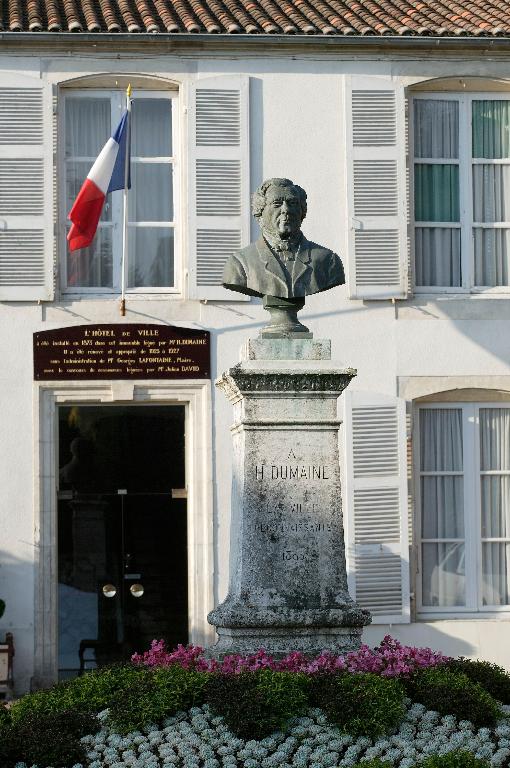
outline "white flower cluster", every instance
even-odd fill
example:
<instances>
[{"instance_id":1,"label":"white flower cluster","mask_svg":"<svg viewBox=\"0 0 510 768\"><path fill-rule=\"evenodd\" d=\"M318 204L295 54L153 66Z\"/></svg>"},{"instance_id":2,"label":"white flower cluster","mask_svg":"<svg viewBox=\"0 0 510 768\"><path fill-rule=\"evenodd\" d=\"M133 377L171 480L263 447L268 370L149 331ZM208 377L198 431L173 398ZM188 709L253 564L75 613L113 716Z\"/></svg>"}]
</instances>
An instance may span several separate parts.
<instances>
[{"instance_id":1,"label":"white flower cluster","mask_svg":"<svg viewBox=\"0 0 510 768\"><path fill-rule=\"evenodd\" d=\"M510 756L510 720L502 720L494 730L483 728L476 730L469 721L457 721L453 714L443 717L407 700L407 713L398 731L393 735L377 740L362 737L357 739L343 733L329 723L323 712L317 709L309 710L308 716L294 719L286 733L275 733L259 741L245 741L233 735L219 716L215 716L207 706L193 708L166 720L161 729L153 726L121 736L107 729L103 712L99 717L104 725L98 734L84 737L82 741L88 751L86 766L76 765L71 768L350 768L357 763L377 758L391 763L396 768L410 768L433 754L443 755L458 749L469 751L477 757L486 759L493 767L503 766ZM29 768L20 762L15 768Z\"/></svg>"}]
</instances>

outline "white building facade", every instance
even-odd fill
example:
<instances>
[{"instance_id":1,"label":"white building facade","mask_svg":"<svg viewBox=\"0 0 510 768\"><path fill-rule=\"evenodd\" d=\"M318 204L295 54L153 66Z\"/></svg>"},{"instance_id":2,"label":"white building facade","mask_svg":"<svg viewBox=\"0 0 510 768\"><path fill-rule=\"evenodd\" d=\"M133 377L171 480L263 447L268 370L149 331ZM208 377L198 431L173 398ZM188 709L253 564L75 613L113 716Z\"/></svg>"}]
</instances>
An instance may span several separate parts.
<instances>
[{"instance_id":1,"label":"white building facade","mask_svg":"<svg viewBox=\"0 0 510 768\"><path fill-rule=\"evenodd\" d=\"M289 177L308 191L307 237L333 249L343 258L347 285L309 297L300 316L318 338L332 338L332 357L359 371L339 405L344 463L343 504L351 595L374 614L363 640L372 646L388 633L405 642L510 666L510 195L510 49L504 40L355 38L152 36L3 35L0 57L0 317L2 426L0 444L0 594L7 606L0 629L14 633L16 690L21 693L100 662L106 642L160 635L162 611L171 615L177 641L206 645L215 641L205 615L227 594L231 473L230 406L214 387L214 378L236 362L244 339L255 336L266 317L260 302L220 288L221 270L228 253L258 236L250 211L250 193L267 177ZM211 332L211 379L33 381L32 334L81 324L167 324ZM128 82L133 86L133 148L126 314L120 315L122 219L121 192L110 196L93 247L70 254L66 248L67 212L89 168L119 119ZM106 565L118 559L129 584L143 582L142 565L126 549L128 538L159 554L158 577L170 568L162 603L134 614L127 602L111 609L121 589L106 578ZM150 443L173 469L168 487L147 464L132 494L117 456L141 456ZM153 510L151 498L168 492L176 502L171 525ZM83 466L101 468L104 487L82 479ZM73 489L82 480L91 505L85 509Z\"/></svg>"}]
</instances>

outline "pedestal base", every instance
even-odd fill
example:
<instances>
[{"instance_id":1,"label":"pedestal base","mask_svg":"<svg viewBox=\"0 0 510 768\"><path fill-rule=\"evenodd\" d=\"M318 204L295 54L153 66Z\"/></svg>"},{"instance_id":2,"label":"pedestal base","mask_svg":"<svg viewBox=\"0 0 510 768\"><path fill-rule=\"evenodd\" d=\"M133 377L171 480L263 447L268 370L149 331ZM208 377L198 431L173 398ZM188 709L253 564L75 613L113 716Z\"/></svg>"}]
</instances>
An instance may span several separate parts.
<instances>
[{"instance_id":1,"label":"pedestal base","mask_svg":"<svg viewBox=\"0 0 510 768\"><path fill-rule=\"evenodd\" d=\"M338 432L337 398L355 374L354 370L330 362L330 345L327 340L285 338L280 340L261 338L247 342L243 350L242 362L225 372L217 383L234 405L233 444L233 477L230 543L230 583L227 598L209 614L208 621L215 626L219 639L210 654L219 656L234 652L244 654L263 648L273 655L284 655L294 650L313 655L325 650L343 653L359 648L362 628L370 622L370 615L350 598L347 585L342 517Z\"/></svg>"},{"instance_id":2,"label":"pedestal base","mask_svg":"<svg viewBox=\"0 0 510 768\"><path fill-rule=\"evenodd\" d=\"M300 651L311 656L317 655L324 651L329 651L339 655L357 650L360 646L362 627L339 627L275 628L251 628L241 629L217 627L218 641L209 651L209 655L215 658L221 658L226 655L236 653L243 655L253 654L260 649L265 649L276 658L285 656L291 651Z\"/></svg>"}]
</instances>

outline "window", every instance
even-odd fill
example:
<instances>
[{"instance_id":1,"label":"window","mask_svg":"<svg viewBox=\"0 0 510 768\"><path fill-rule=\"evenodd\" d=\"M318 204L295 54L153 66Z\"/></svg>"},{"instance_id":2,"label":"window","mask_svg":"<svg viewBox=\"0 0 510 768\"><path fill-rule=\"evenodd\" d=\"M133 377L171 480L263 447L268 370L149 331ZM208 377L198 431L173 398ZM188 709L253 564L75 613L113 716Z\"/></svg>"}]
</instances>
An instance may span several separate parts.
<instances>
[{"instance_id":1,"label":"window","mask_svg":"<svg viewBox=\"0 0 510 768\"><path fill-rule=\"evenodd\" d=\"M510 406L497 403L469 404L421 407L419 411L419 483L417 505L420 510L420 572L421 612L463 612L510 610Z\"/></svg>"},{"instance_id":2,"label":"window","mask_svg":"<svg viewBox=\"0 0 510 768\"><path fill-rule=\"evenodd\" d=\"M179 291L177 261L177 210L175 173L176 167L175 149L177 145L175 109L175 94L155 91L139 92L134 91L132 104L131 171L131 186L128 209L128 254L125 266L127 290L136 292ZM67 215L91 166L119 121L125 102L124 91L81 90L65 92L64 101L64 192L61 204L61 221L67 221L66 232L62 232L62 253L66 254L64 269L64 289L84 293L104 293L119 292L121 284L123 221L123 194L118 192L108 195L95 239L90 247L70 253L64 238L70 225Z\"/></svg>"},{"instance_id":3,"label":"window","mask_svg":"<svg viewBox=\"0 0 510 768\"><path fill-rule=\"evenodd\" d=\"M414 243L416 287L456 291L499 289L510 286L510 99L500 93L428 94L413 97L412 104L414 175Z\"/></svg>"}]
</instances>

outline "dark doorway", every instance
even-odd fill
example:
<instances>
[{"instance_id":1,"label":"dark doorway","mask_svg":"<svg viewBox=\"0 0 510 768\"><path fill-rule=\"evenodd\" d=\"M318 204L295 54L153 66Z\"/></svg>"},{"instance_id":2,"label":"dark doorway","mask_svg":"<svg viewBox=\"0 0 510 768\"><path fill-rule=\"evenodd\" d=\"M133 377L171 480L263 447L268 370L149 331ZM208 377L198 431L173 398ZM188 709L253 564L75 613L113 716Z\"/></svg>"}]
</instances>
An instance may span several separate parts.
<instances>
[{"instance_id":1,"label":"dark doorway","mask_svg":"<svg viewBox=\"0 0 510 768\"><path fill-rule=\"evenodd\" d=\"M58 562L59 646L59 675L61 679L79 674L87 669L129 659L134 652L147 649L152 639L164 638L169 647L188 642L187 536L184 433L185 415L183 406L80 406L59 406Z\"/></svg>"}]
</instances>

